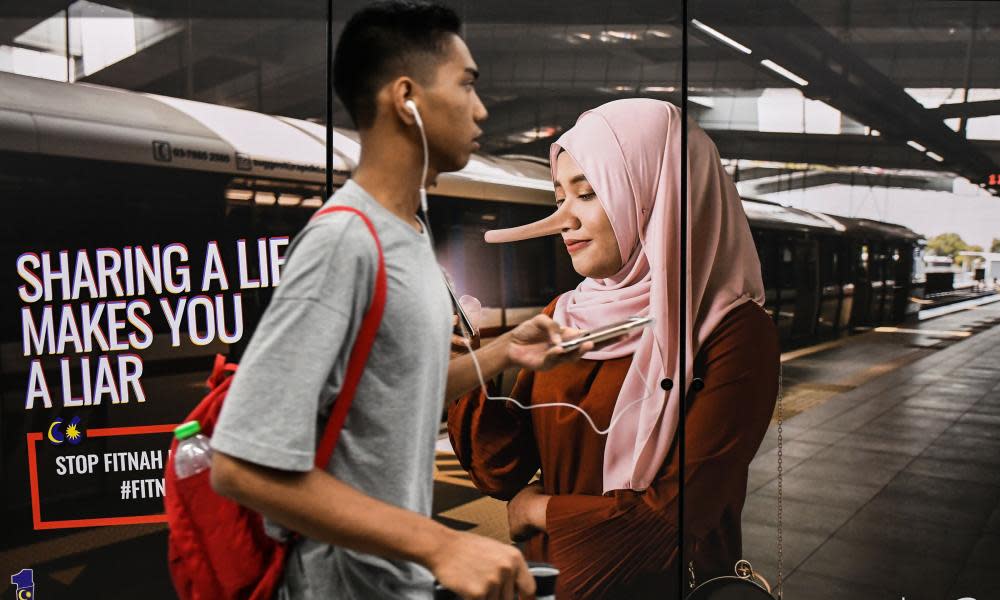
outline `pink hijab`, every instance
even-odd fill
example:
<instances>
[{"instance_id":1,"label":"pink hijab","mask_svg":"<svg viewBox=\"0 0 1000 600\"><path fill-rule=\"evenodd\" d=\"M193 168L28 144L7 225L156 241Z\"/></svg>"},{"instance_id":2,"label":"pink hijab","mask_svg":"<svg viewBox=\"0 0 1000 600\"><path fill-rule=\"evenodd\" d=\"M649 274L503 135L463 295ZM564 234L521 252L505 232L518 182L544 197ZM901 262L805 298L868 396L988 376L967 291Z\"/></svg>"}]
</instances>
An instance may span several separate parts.
<instances>
[{"instance_id":1,"label":"pink hijab","mask_svg":"<svg viewBox=\"0 0 1000 600\"><path fill-rule=\"evenodd\" d=\"M577 288L558 298L553 319L564 325L587 330L635 315L654 317L655 323L642 332L584 356L589 359L601 360L633 355L633 360L622 385L612 417L620 420L606 437L603 473L604 493L618 489L644 490L651 484L664 463L677 428L680 385L675 385L664 397L659 382L664 378L679 380L679 255L681 110L672 104L652 99L617 100L581 114L576 124L551 146L550 159L554 178L558 152L565 150L576 160L597 194L613 228L625 266L609 279L586 278ZM691 382L694 359L703 343L728 312L749 300L763 305L764 294L758 257L738 192L722 166L716 146L699 126L688 120L688 191L689 205L687 331L686 381ZM549 234L561 232L538 229L558 213L522 230L526 232ZM639 405L628 405L645 396Z\"/></svg>"}]
</instances>

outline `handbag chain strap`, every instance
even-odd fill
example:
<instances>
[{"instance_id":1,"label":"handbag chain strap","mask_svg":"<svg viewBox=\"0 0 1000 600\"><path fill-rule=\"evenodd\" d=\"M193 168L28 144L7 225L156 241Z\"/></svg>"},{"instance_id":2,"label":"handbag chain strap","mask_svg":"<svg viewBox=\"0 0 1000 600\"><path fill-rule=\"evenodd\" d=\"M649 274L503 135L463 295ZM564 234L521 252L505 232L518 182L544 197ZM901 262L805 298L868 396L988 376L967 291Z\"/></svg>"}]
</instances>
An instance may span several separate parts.
<instances>
[{"instance_id":1,"label":"handbag chain strap","mask_svg":"<svg viewBox=\"0 0 1000 600\"><path fill-rule=\"evenodd\" d=\"M783 596L782 570L783 552L783 476L783 405L782 401L783 393L783 379L782 368L779 362L779 373L777 407L777 438L778 442L777 459L777 476L778 496L777 519L777 580L776 584L778 600L782 600Z\"/></svg>"}]
</instances>

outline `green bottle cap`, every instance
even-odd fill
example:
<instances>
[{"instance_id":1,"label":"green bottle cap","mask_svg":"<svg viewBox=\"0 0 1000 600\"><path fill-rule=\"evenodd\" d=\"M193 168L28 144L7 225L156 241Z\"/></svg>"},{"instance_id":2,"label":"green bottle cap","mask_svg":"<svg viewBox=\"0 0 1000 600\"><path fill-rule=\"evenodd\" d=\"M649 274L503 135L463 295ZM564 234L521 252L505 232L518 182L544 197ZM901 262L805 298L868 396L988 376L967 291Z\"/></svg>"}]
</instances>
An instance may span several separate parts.
<instances>
[{"instance_id":1,"label":"green bottle cap","mask_svg":"<svg viewBox=\"0 0 1000 600\"><path fill-rule=\"evenodd\" d=\"M200 432L200 424L196 419L182 424L174 429L175 437L179 440L183 440L193 436Z\"/></svg>"}]
</instances>

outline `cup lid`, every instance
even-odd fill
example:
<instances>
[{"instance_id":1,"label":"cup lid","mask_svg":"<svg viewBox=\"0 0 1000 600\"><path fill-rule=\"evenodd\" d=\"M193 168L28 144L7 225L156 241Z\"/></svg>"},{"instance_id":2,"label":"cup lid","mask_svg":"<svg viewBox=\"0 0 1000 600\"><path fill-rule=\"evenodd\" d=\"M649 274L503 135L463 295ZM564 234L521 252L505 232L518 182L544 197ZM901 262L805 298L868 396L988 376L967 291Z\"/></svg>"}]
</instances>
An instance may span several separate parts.
<instances>
[{"instance_id":1,"label":"cup lid","mask_svg":"<svg viewBox=\"0 0 1000 600\"><path fill-rule=\"evenodd\" d=\"M194 436L200 432L200 425L197 419L183 423L174 429L175 436L179 441Z\"/></svg>"}]
</instances>

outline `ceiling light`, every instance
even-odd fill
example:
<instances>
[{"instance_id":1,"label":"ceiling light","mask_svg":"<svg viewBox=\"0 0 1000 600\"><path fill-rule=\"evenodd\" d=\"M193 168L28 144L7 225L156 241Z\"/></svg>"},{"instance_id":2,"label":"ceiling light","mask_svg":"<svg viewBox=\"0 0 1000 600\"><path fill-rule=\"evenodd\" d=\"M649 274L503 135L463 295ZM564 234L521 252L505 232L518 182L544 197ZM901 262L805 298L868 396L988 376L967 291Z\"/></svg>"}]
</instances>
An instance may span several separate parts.
<instances>
[{"instance_id":1,"label":"ceiling light","mask_svg":"<svg viewBox=\"0 0 1000 600\"><path fill-rule=\"evenodd\" d=\"M648 30L648 34L658 38L667 39L672 37L672 34L670 32L659 30Z\"/></svg>"},{"instance_id":2,"label":"ceiling light","mask_svg":"<svg viewBox=\"0 0 1000 600\"><path fill-rule=\"evenodd\" d=\"M806 86L810 82L768 59L765 59L760 62L764 66L795 83L801 86Z\"/></svg>"},{"instance_id":3,"label":"ceiling light","mask_svg":"<svg viewBox=\"0 0 1000 600\"><path fill-rule=\"evenodd\" d=\"M301 196L293 194L284 194L284 193L279 196L278 200L278 204L282 206L293 206L299 204L303 198Z\"/></svg>"},{"instance_id":4,"label":"ceiling light","mask_svg":"<svg viewBox=\"0 0 1000 600\"><path fill-rule=\"evenodd\" d=\"M879 130L875 129L871 129L870 134L872 136L880 136L881 134Z\"/></svg>"},{"instance_id":5,"label":"ceiling light","mask_svg":"<svg viewBox=\"0 0 1000 600\"><path fill-rule=\"evenodd\" d=\"M590 40L592 36L590 35L592 34L581 32L580 32L572 34L576 37L583 40Z\"/></svg>"},{"instance_id":6,"label":"ceiling light","mask_svg":"<svg viewBox=\"0 0 1000 600\"><path fill-rule=\"evenodd\" d=\"M938 162L943 162L944 159L938 154L931 151L927 151L926 156L927 156Z\"/></svg>"},{"instance_id":7,"label":"ceiling light","mask_svg":"<svg viewBox=\"0 0 1000 600\"><path fill-rule=\"evenodd\" d=\"M671 93L677 90L674 86L644 86L640 91L647 93Z\"/></svg>"},{"instance_id":8,"label":"ceiling light","mask_svg":"<svg viewBox=\"0 0 1000 600\"><path fill-rule=\"evenodd\" d=\"M908 142L907 140L907 145L921 152L925 152L926 151L926 147L913 140L909 140Z\"/></svg>"},{"instance_id":9,"label":"ceiling light","mask_svg":"<svg viewBox=\"0 0 1000 600\"><path fill-rule=\"evenodd\" d=\"M322 198L317 196L306 198L302 203L302 207L318 207L322 206L323 202Z\"/></svg>"},{"instance_id":10,"label":"ceiling light","mask_svg":"<svg viewBox=\"0 0 1000 600\"><path fill-rule=\"evenodd\" d=\"M752 50L729 37L714 29L695 19L690 20L693 25L709 35L720 41L741 52L748 55L752 54Z\"/></svg>"}]
</instances>

